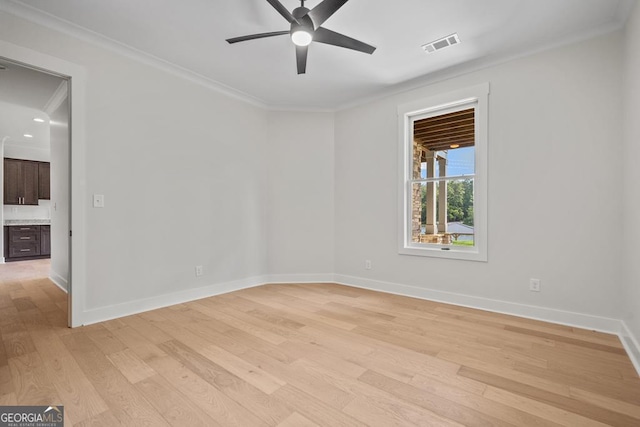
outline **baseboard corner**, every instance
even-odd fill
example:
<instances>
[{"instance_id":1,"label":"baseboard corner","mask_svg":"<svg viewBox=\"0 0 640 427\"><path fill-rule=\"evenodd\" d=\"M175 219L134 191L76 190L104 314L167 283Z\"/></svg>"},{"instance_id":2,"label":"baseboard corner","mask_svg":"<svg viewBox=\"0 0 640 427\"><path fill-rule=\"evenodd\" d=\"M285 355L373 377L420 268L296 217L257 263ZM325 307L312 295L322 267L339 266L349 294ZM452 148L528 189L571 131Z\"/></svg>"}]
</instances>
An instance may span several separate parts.
<instances>
[{"instance_id":1,"label":"baseboard corner","mask_svg":"<svg viewBox=\"0 0 640 427\"><path fill-rule=\"evenodd\" d=\"M272 274L267 276L266 279L265 284L279 284L302 283L335 283L335 276L331 273L319 273L315 274Z\"/></svg>"},{"instance_id":2,"label":"baseboard corner","mask_svg":"<svg viewBox=\"0 0 640 427\"><path fill-rule=\"evenodd\" d=\"M55 272L56 271L51 270L50 272L49 279L58 287L66 293L68 293L68 281L63 277Z\"/></svg>"},{"instance_id":3,"label":"baseboard corner","mask_svg":"<svg viewBox=\"0 0 640 427\"><path fill-rule=\"evenodd\" d=\"M624 320L621 323L621 330L619 334L620 339L639 376L640 376L640 344L638 340L631 331Z\"/></svg>"}]
</instances>

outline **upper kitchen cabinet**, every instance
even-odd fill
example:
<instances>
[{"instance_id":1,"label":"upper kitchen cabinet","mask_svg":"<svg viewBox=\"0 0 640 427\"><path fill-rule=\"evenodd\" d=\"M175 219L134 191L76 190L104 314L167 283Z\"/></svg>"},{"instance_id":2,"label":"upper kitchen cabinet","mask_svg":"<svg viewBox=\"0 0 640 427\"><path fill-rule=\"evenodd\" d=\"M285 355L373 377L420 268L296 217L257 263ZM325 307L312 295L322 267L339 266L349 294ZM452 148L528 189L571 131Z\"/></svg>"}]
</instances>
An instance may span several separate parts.
<instances>
[{"instance_id":1,"label":"upper kitchen cabinet","mask_svg":"<svg viewBox=\"0 0 640 427\"><path fill-rule=\"evenodd\" d=\"M15 205L38 205L38 194L39 162L4 158L4 204Z\"/></svg>"},{"instance_id":2,"label":"upper kitchen cabinet","mask_svg":"<svg viewBox=\"0 0 640 427\"><path fill-rule=\"evenodd\" d=\"M42 162L38 162L38 199L43 199L50 200L50 163Z\"/></svg>"}]
</instances>

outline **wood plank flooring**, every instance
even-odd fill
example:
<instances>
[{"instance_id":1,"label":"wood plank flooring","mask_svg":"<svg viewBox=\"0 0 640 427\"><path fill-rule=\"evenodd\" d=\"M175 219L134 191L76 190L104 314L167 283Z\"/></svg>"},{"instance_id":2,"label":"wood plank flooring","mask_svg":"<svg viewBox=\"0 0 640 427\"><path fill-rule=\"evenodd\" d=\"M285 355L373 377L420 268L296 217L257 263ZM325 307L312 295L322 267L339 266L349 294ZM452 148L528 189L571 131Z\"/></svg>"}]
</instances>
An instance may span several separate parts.
<instances>
[{"instance_id":1,"label":"wood plank flooring","mask_svg":"<svg viewBox=\"0 0 640 427\"><path fill-rule=\"evenodd\" d=\"M460 307L329 284L268 285L192 302L76 329L66 329L66 295L46 278L46 263L11 263L0 267L0 404L64 404L67 426L296 426L640 426L640 380L616 336Z\"/></svg>"}]
</instances>

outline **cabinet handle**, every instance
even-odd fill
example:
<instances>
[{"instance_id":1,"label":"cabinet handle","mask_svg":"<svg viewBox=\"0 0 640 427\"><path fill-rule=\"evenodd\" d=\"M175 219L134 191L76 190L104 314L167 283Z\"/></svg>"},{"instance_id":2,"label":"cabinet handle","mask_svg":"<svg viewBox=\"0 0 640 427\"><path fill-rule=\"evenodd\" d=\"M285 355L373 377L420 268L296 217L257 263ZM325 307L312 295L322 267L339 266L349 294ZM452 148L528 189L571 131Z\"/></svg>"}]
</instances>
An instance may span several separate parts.
<instances>
[{"instance_id":1,"label":"cabinet handle","mask_svg":"<svg viewBox=\"0 0 640 427\"><path fill-rule=\"evenodd\" d=\"M25 228L20 228L21 231L27 230L31 230L31 228L27 227Z\"/></svg>"},{"instance_id":2,"label":"cabinet handle","mask_svg":"<svg viewBox=\"0 0 640 427\"><path fill-rule=\"evenodd\" d=\"M29 252L32 250L28 249L21 249L20 252Z\"/></svg>"},{"instance_id":3,"label":"cabinet handle","mask_svg":"<svg viewBox=\"0 0 640 427\"><path fill-rule=\"evenodd\" d=\"M28 237L20 237L21 240L29 240L32 238Z\"/></svg>"}]
</instances>

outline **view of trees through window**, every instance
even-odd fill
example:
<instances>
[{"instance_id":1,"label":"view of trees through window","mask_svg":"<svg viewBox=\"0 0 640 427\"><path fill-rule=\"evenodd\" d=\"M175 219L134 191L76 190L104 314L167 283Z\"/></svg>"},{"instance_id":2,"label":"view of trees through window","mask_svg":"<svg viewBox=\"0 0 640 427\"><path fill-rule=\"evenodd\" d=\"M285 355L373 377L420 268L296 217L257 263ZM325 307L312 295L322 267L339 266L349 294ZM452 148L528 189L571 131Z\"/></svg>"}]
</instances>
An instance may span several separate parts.
<instances>
[{"instance_id":1,"label":"view of trees through window","mask_svg":"<svg viewBox=\"0 0 640 427\"><path fill-rule=\"evenodd\" d=\"M447 186L447 222L460 222L469 226L474 226L473 203L473 180L469 179L467 180L449 182ZM426 186L421 187L421 224L426 225L426 194L427 196ZM436 212L439 212L439 200L436 198ZM437 218L438 222L441 219Z\"/></svg>"}]
</instances>

